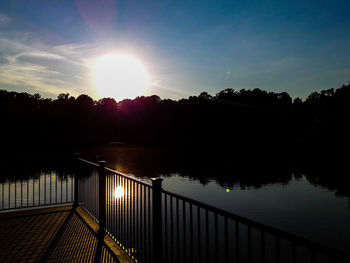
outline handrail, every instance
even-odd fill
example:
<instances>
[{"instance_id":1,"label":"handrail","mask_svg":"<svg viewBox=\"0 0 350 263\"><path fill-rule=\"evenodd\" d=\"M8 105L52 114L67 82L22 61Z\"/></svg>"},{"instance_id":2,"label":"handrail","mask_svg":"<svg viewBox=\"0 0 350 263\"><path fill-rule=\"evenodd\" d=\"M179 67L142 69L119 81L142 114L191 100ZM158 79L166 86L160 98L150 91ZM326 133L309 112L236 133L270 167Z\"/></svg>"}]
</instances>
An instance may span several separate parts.
<instances>
[{"instance_id":1,"label":"handrail","mask_svg":"<svg viewBox=\"0 0 350 263\"><path fill-rule=\"evenodd\" d=\"M100 167L98 166L100 165L95 163L82 158L76 158L79 160L86 163L96 167Z\"/></svg>"},{"instance_id":2,"label":"handrail","mask_svg":"<svg viewBox=\"0 0 350 263\"><path fill-rule=\"evenodd\" d=\"M126 230L130 232L129 218L125 218L125 213L134 215L136 211L140 210L141 215L146 216L146 208L141 209L139 205L145 204L150 209L150 206L157 207L152 213L153 229L153 238L157 235L159 240L157 238L153 239L153 243L159 247L158 241L162 239L162 206L162 194L164 194L164 211L165 221L167 220L167 215L168 195L170 198L170 204L171 227L173 227L172 214L172 198L176 199L176 211L178 212L178 201L181 200L183 202L182 207L183 226L185 229L186 217L185 219L186 208L185 203L187 202L192 208L192 204L198 208L196 216L199 221L200 219L200 209L204 209L206 215L205 217L206 223L205 227L208 235L208 213L213 213L215 222L214 229L216 239L218 231L217 224L218 216L224 217L225 221L225 229L227 229L227 219L230 219L236 222L236 228L238 223L248 226L248 246L251 252L251 227L261 232L262 235L266 233L271 235L277 239L281 239L290 242L293 246L293 262L296 262L296 252L295 245L307 248L313 253L319 253L337 257L335 258L350 260L350 254L338 249L321 244L307 239L258 222L238 215L213 206L191 198L163 189L160 182L158 188L154 183L150 184L110 168L86 160L78 157L78 160L95 167L99 167L101 173L105 175L107 171L118 176L124 180L133 182L131 186L129 182L127 186L129 190L134 191L139 188L135 188L135 184L145 187L148 191L147 193L148 197L146 203L146 190L141 191L141 200L139 201L130 197L126 197L127 200L111 202L121 214L117 215L122 220L128 220L125 227L129 228ZM149 224L150 217L150 210L148 211L147 218L142 219L141 226L143 225ZM153 257L157 262L161 262L161 257L154 250ZM192 228L192 210L190 210L189 220L191 222L189 227ZM109 181L107 188L116 183L116 179L112 179L115 181ZM150 190L153 194L152 203L150 203ZM109 206L109 211L114 213L110 203ZM116 202L119 202L122 207L117 207ZM276 244L278 252L279 250L279 241ZM136 190L137 196L139 198L139 190ZM207 239L206 248L208 248L209 242ZM123 207L127 211L120 212ZM135 223L140 225L140 221L136 221ZM167 228L167 222L165 222L165 229ZM227 233L226 233L225 239L227 243ZM139 216L138 211L137 213L136 220ZM238 238L238 232L236 232L236 238ZM183 242L184 246L186 246L186 242ZM199 227L200 221L197 222ZM131 233L127 232L127 236ZM128 206L130 202L131 207ZM178 221L178 214L176 216ZM227 260L227 254L225 256Z\"/></svg>"},{"instance_id":3,"label":"handrail","mask_svg":"<svg viewBox=\"0 0 350 263\"><path fill-rule=\"evenodd\" d=\"M194 199L163 189L162 192L166 194L188 202L221 215L226 217L240 222L249 225L258 229L261 229L269 233L289 240L298 242L303 245L309 248L315 248L321 250L328 250L332 254L339 254L346 258L350 258L350 254L332 247L329 247L314 241L309 240L307 239L284 231L258 222L238 215L216 207L210 205Z\"/></svg>"},{"instance_id":4,"label":"handrail","mask_svg":"<svg viewBox=\"0 0 350 263\"><path fill-rule=\"evenodd\" d=\"M148 183L142 181L134 178L128 175L118 171L112 169L107 167L104 167L105 170L116 174L128 179L135 182L143 185L148 187L152 187L152 185ZM94 163L90 161L80 158L77 159L79 160L86 163L96 167L100 167L99 164Z\"/></svg>"},{"instance_id":5,"label":"handrail","mask_svg":"<svg viewBox=\"0 0 350 263\"><path fill-rule=\"evenodd\" d=\"M107 167L105 167L105 171L106 170L110 172L114 173L128 179L129 180L133 181L144 186L148 187L152 187L152 185L143 181L137 179L125 174L112 169Z\"/></svg>"}]
</instances>

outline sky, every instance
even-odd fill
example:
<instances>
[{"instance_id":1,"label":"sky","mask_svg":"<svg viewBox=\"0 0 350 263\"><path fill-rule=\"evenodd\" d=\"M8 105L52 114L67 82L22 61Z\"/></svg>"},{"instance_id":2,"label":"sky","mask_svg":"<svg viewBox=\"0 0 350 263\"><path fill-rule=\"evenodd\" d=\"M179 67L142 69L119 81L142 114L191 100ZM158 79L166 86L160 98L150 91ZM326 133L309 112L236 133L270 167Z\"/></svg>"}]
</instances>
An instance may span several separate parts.
<instances>
[{"instance_id":1,"label":"sky","mask_svg":"<svg viewBox=\"0 0 350 263\"><path fill-rule=\"evenodd\" d=\"M60 93L69 93L73 95L86 94L99 99L93 77L93 65L98 58L108 53L122 53L131 54L143 63L150 75L151 85L143 95L158 95L162 98L178 99L198 94L204 91L214 95L221 90L231 88L236 90L259 88L268 91L279 92L286 91L293 97L305 97L313 91L339 87L350 80L350 0L316 1L297 0L289 1L280 0L258 1L219 1L193 0L161 1L71 0L0 0L0 89L22 92L38 93L45 97L55 98Z\"/></svg>"}]
</instances>

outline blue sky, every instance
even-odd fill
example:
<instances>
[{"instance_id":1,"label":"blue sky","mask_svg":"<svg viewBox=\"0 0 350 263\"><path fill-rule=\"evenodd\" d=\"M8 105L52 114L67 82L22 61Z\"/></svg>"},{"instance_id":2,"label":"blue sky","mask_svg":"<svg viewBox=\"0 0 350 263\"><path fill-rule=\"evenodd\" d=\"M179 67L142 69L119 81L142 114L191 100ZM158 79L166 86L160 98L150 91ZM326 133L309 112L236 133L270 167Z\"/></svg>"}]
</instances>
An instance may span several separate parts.
<instances>
[{"instance_id":1,"label":"blue sky","mask_svg":"<svg viewBox=\"0 0 350 263\"><path fill-rule=\"evenodd\" d=\"M84 93L98 99L98 95L94 86L91 67L96 58L106 53L113 52L129 53L138 58L145 64L152 78L152 86L145 95L157 94L163 98L179 99L205 91L214 94L225 88L244 89L258 88L277 92L286 91L294 97L298 96L303 97L314 91L338 87L350 80L350 2L346 0L342 1L257 1L196 1L192 0L176 1L144 1L84 0L67 1L45 0L27 1L15 0L2 0L0 4L0 89L38 93L46 97L55 97L60 93L68 92L73 95Z\"/></svg>"}]
</instances>

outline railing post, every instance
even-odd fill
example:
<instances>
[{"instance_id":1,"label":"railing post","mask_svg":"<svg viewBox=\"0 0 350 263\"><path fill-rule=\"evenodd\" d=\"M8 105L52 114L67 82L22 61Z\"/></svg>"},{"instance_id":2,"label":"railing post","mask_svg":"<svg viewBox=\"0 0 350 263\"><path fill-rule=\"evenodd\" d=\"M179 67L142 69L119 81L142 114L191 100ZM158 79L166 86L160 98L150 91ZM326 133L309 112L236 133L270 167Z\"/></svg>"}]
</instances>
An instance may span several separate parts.
<instances>
[{"instance_id":1,"label":"railing post","mask_svg":"<svg viewBox=\"0 0 350 263\"><path fill-rule=\"evenodd\" d=\"M100 235L104 236L105 232L106 220L106 175L105 166L106 162L104 161L99 161L99 223L100 227L99 232Z\"/></svg>"},{"instance_id":2,"label":"railing post","mask_svg":"<svg viewBox=\"0 0 350 263\"><path fill-rule=\"evenodd\" d=\"M153 262L156 263L161 263L162 261L162 208L161 195L162 189L161 185L163 179L159 178L151 178L152 182L152 216L153 246L153 252L152 250L153 258Z\"/></svg>"},{"instance_id":3,"label":"railing post","mask_svg":"<svg viewBox=\"0 0 350 263\"><path fill-rule=\"evenodd\" d=\"M80 155L79 153L74 153L74 197L73 206L74 208L78 207L79 203L78 183L78 176L79 168L78 170L79 165L79 161L78 159Z\"/></svg>"}]
</instances>

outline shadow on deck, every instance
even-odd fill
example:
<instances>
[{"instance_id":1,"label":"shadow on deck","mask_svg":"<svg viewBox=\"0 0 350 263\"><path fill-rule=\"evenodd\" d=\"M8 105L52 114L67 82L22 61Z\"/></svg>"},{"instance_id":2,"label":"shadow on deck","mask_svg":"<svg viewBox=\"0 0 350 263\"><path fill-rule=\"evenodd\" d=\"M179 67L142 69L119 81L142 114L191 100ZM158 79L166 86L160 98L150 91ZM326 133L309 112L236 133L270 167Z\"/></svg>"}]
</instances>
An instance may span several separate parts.
<instances>
[{"instance_id":1,"label":"shadow on deck","mask_svg":"<svg viewBox=\"0 0 350 263\"><path fill-rule=\"evenodd\" d=\"M2 213L0 215L0 262L123 262L132 262L130 258L122 251L110 237L106 236L100 239L98 233L99 225L80 207L75 209L70 206L62 206L49 208Z\"/></svg>"}]
</instances>

